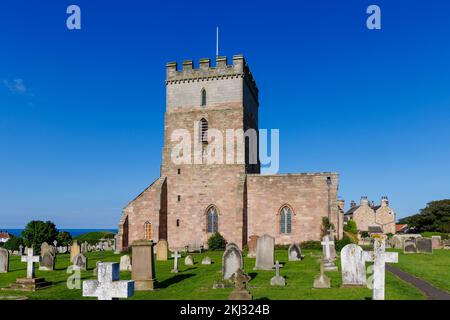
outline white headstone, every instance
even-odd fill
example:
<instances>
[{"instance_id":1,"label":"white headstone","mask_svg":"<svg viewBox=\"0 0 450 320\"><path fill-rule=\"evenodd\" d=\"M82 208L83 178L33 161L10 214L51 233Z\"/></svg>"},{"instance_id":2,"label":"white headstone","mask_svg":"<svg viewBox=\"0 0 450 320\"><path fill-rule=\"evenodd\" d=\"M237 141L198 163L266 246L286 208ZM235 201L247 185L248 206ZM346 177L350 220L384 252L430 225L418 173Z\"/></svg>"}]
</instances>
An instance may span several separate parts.
<instances>
[{"instance_id":1,"label":"white headstone","mask_svg":"<svg viewBox=\"0 0 450 320\"><path fill-rule=\"evenodd\" d=\"M88 280L83 282L83 297L96 297L100 300L110 300L118 298L127 298L134 295L134 280L119 280L120 278L119 263L107 262L99 263L98 268L98 280Z\"/></svg>"},{"instance_id":2,"label":"white headstone","mask_svg":"<svg viewBox=\"0 0 450 320\"><path fill-rule=\"evenodd\" d=\"M179 272L178 267L178 258L181 258L181 254L178 253L178 250L176 250L171 256L173 259L174 257L174 268L170 271L173 273L177 273Z\"/></svg>"},{"instance_id":3,"label":"white headstone","mask_svg":"<svg viewBox=\"0 0 450 320\"><path fill-rule=\"evenodd\" d=\"M257 239L256 261L254 270L272 270L274 265L274 253L275 239L266 234Z\"/></svg>"},{"instance_id":4,"label":"white headstone","mask_svg":"<svg viewBox=\"0 0 450 320\"><path fill-rule=\"evenodd\" d=\"M341 251L341 260L342 282L342 286L360 286L365 287L367 282L366 277L365 261L363 255L363 251L361 247L355 244L347 244Z\"/></svg>"},{"instance_id":5,"label":"white headstone","mask_svg":"<svg viewBox=\"0 0 450 320\"><path fill-rule=\"evenodd\" d=\"M0 248L0 273L7 273L9 270L9 254L8 250L4 249L5 248Z\"/></svg>"},{"instance_id":6,"label":"white headstone","mask_svg":"<svg viewBox=\"0 0 450 320\"><path fill-rule=\"evenodd\" d=\"M132 268L131 259L129 255L122 255L120 259L120 271L132 271Z\"/></svg>"},{"instance_id":7,"label":"white headstone","mask_svg":"<svg viewBox=\"0 0 450 320\"><path fill-rule=\"evenodd\" d=\"M37 262L39 263L41 261L41 257L39 256L35 256L33 255L34 253L33 247L29 248L26 248L27 255L21 256L21 262L26 262L27 264L27 277L28 279L32 279L36 276L35 275L34 263Z\"/></svg>"},{"instance_id":8,"label":"white headstone","mask_svg":"<svg viewBox=\"0 0 450 320\"><path fill-rule=\"evenodd\" d=\"M223 280L232 280L234 275L238 269L243 269L243 260L242 253L236 245L232 243L232 244L227 245L222 258L222 276Z\"/></svg>"}]
</instances>

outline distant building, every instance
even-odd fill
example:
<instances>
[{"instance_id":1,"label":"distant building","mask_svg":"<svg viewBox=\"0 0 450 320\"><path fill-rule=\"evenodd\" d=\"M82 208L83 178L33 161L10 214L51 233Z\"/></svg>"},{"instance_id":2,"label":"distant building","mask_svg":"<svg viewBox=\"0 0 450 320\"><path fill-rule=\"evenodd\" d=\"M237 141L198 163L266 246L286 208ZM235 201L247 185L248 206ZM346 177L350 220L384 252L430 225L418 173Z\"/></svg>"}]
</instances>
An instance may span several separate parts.
<instances>
[{"instance_id":1,"label":"distant building","mask_svg":"<svg viewBox=\"0 0 450 320\"><path fill-rule=\"evenodd\" d=\"M396 224L395 229L396 227L396 233L407 233L407 232L409 229L408 225L406 224Z\"/></svg>"},{"instance_id":2,"label":"distant building","mask_svg":"<svg viewBox=\"0 0 450 320\"><path fill-rule=\"evenodd\" d=\"M7 232L0 231L0 242L3 243L7 242L11 237L11 236L12 235Z\"/></svg>"},{"instance_id":3,"label":"distant building","mask_svg":"<svg viewBox=\"0 0 450 320\"><path fill-rule=\"evenodd\" d=\"M354 201L351 202L350 209L344 214L344 221L353 220L356 224L359 232L365 231L371 233L381 233L387 234L389 233L396 234L395 214L394 210L389 206L389 202L386 196L382 197L381 204L375 206L374 202L369 202L366 196L361 197L360 205L356 205Z\"/></svg>"}]
</instances>

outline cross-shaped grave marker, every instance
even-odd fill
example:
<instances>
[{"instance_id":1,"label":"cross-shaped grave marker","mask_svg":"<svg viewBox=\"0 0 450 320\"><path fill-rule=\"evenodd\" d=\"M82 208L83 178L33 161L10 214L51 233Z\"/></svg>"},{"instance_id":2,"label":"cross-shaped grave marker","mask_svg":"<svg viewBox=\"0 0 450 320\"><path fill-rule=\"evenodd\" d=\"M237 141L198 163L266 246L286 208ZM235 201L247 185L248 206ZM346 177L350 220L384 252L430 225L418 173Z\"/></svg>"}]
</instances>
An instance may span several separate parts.
<instances>
[{"instance_id":1,"label":"cross-shaped grave marker","mask_svg":"<svg viewBox=\"0 0 450 320\"><path fill-rule=\"evenodd\" d=\"M39 256L35 256L33 255L34 253L33 247L29 248L27 248L27 255L25 255L21 256L21 262L26 262L27 264L27 278L29 279L33 279L35 276L34 262L39 262L41 261L41 257Z\"/></svg>"},{"instance_id":2,"label":"cross-shaped grave marker","mask_svg":"<svg viewBox=\"0 0 450 320\"><path fill-rule=\"evenodd\" d=\"M174 269L170 271L173 273L178 273L178 258L181 258L181 254L178 253L178 250L175 250L173 254L172 253L171 257L174 258Z\"/></svg>"},{"instance_id":3,"label":"cross-shaped grave marker","mask_svg":"<svg viewBox=\"0 0 450 320\"><path fill-rule=\"evenodd\" d=\"M274 267L276 270L276 276L279 277L280 275L280 268L284 267L282 266L284 265L280 264L278 260L277 260L274 266Z\"/></svg>"},{"instance_id":4,"label":"cross-shaped grave marker","mask_svg":"<svg viewBox=\"0 0 450 320\"><path fill-rule=\"evenodd\" d=\"M363 253L365 261L370 261L374 262L373 267L373 282L372 287L373 291L372 300L385 300L385 263L398 263L398 253L394 252L385 252L385 240L380 238L375 238L374 245L374 251L372 252L364 251Z\"/></svg>"},{"instance_id":5,"label":"cross-shaped grave marker","mask_svg":"<svg viewBox=\"0 0 450 320\"><path fill-rule=\"evenodd\" d=\"M82 293L84 297L96 297L100 300L111 300L119 298L127 298L134 295L134 280L120 280L119 263L110 262L98 263L98 280L88 280L83 282L83 291Z\"/></svg>"},{"instance_id":6,"label":"cross-shaped grave marker","mask_svg":"<svg viewBox=\"0 0 450 320\"><path fill-rule=\"evenodd\" d=\"M333 245L334 245L334 241L330 241L330 237L329 236L325 236L325 241L322 241L321 244L323 246L325 246L325 256L326 260L331 260L331 255L330 246Z\"/></svg>"}]
</instances>

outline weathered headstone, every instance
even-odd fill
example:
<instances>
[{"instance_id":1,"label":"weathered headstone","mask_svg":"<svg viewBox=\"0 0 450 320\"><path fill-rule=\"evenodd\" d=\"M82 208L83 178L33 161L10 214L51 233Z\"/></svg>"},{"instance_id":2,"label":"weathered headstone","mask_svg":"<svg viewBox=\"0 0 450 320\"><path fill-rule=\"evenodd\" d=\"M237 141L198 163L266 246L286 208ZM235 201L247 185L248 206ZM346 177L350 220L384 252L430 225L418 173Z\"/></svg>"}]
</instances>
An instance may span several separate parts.
<instances>
[{"instance_id":1,"label":"weathered headstone","mask_svg":"<svg viewBox=\"0 0 450 320\"><path fill-rule=\"evenodd\" d=\"M286 285L285 280L285 278L280 275L280 268L283 266L278 262L280 261L276 261L276 263L274 266L274 267L276 270L276 274L275 276L271 278L270 284L273 286L284 286Z\"/></svg>"},{"instance_id":2,"label":"weathered headstone","mask_svg":"<svg viewBox=\"0 0 450 320\"><path fill-rule=\"evenodd\" d=\"M157 261L167 261L168 259L168 243L166 240L162 239L160 240L159 240L156 246L156 257Z\"/></svg>"},{"instance_id":3,"label":"weathered headstone","mask_svg":"<svg viewBox=\"0 0 450 320\"><path fill-rule=\"evenodd\" d=\"M330 239L330 237L331 236L325 235L321 243L323 247L323 255L324 259L328 261L332 261L336 259L336 254L335 250L334 241Z\"/></svg>"},{"instance_id":4,"label":"weathered headstone","mask_svg":"<svg viewBox=\"0 0 450 320\"><path fill-rule=\"evenodd\" d=\"M204 257L202 260L201 264L204 265L210 265L211 263L211 258L209 257Z\"/></svg>"},{"instance_id":5,"label":"weathered headstone","mask_svg":"<svg viewBox=\"0 0 450 320\"><path fill-rule=\"evenodd\" d=\"M375 238L374 247L374 252L364 252L364 261L373 261L373 282L372 286L373 292L372 300L385 300L385 263L398 263L398 253L394 252L385 252L385 243L384 239L379 238Z\"/></svg>"},{"instance_id":6,"label":"weathered headstone","mask_svg":"<svg viewBox=\"0 0 450 320\"><path fill-rule=\"evenodd\" d=\"M239 269L243 269L243 260L242 253L236 245L228 245L226 248L222 257L222 276L223 280L230 280L237 271Z\"/></svg>"},{"instance_id":7,"label":"weathered headstone","mask_svg":"<svg viewBox=\"0 0 450 320\"><path fill-rule=\"evenodd\" d=\"M45 242L44 241L41 245L40 249L41 255L42 257L45 253L49 253L55 257L57 252L56 247L50 245Z\"/></svg>"},{"instance_id":8,"label":"weathered headstone","mask_svg":"<svg viewBox=\"0 0 450 320\"><path fill-rule=\"evenodd\" d=\"M120 254L119 248L118 235L119 234L115 234L114 239L114 254Z\"/></svg>"},{"instance_id":9,"label":"weathered headstone","mask_svg":"<svg viewBox=\"0 0 450 320\"><path fill-rule=\"evenodd\" d=\"M403 251L404 249L404 254L415 253L417 253L416 240L417 239L409 239L404 241L404 246Z\"/></svg>"},{"instance_id":10,"label":"weathered headstone","mask_svg":"<svg viewBox=\"0 0 450 320\"><path fill-rule=\"evenodd\" d=\"M275 239L269 235L265 234L258 239L257 242L256 262L255 265L254 270L272 270L274 263L274 253Z\"/></svg>"},{"instance_id":11,"label":"weathered headstone","mask_svg":"<svg viewBox=\"0 0 450 320\"><path fill-rule=\"evenodd\" d=\"M83 254L88 252L88 242L84 241L81 245L80 248L80 252L83 253Z\"/></svg>"},{"instance_id":12,"label":"weathered headstone","mask_svg":"<svg viewBox=\"0 0 450 320\"><path fill-rule=\"evenodd\" d=\"M191 266L194 265L194 260L192 256L190 255L189 255L185 257L185 265Z\"/></svg>"},{"instance_id":13,"label":"weathered headstone","mask_svg":"<svg viewBox=\"0 0 450 320\"><path fill-rule=\"evenodd\" d=\"M81 253L77 255L76 255L73 260L72 262L73 264L73 268L76 270L81 270L86 271L87 269L87 257Z\"/></svg>"},{"instance_id":14,"label":"weathered headstone","mask_svg":"<svg viewBox=\"0 0 450 320\"><path fill-rule=\"evenodd\" d=\"M342 286L347 287L347 286L366 287L367 283L366 275L365 262L363 255L363 251L361 247L355 244L347 244L341 251L341 258Z\"/></svg>"},{"instance_id":15,"label":"weathered headstone","mask_svg":"<svg viewBox=\"0 0 450 320\"><path fill-rule=\"evenodd\" d=\"M246 287L247 283L252 279L249 276L243 273L242 269L239 268L233 275L234 285L235 283L235 288L231 293L229 297L229 300L252 300L252 296L248 291Z\"/></svg>"},{"instance_id":16,"label":"weathered headstone","mask_svg":"<svg viewBox=\"0 0 450 320\"><path fill-rule=\"evenodd\" d=\"M248 238L250 239L247 244L248 248L248 252L247 257L251 258L255 258L256 256L257 243L259 236L255 235L253 235Z\"/></svg>"},{"instance_id":17,"label":"weathered headstone","mask_svg":"<svg viewBox=\"0 0 450 320\"><path fill-rule=\"evenodd\" d=\"M96 262L96 266L93 271L93 275L96 276L98 276L98 269L99 265L103 262L99 260L97 261Z\"/></svg>"},{"instance_id":18,"label":"weathered headstone","mask_svg":"<svg viewBox=\"0 0 450 320\"><path fill-rule=\"evenodd\" d=\"M23 255L23 251L24 247L21 243L19 246L19 255Z\"/></svg>"},{"instance_id":19,"label":"weathered headstone","mask_svg":"<svg viewBox=\"0 0 450 320\"><path fill-rule=\"evenodd\" d=\"M132 269L132 278L135 282L135 291L148 290L154 290L156 285L155 268L153 250L153 242L145 240L137 240L132 243L132 260L133 264Z\"/></svg>"},{"instance_id":20,"label":"weathered headstone","mask_svg":"<svg viewBox=\"0 0 450 320\"><path fill-rule=\"evenodd\" d=\"M179 254L178 250L175 250L173 254L172 253L171 257L174 258L174 266L172 270L171 269L171 273L177 273L179 272L178 267L178 259L181 258L181 254Z\"/></svg>"},{"instance_id":21,"label":"weathered headstone","mask_svg":"<svg viewBox=\"0 0 450 320\"><path fill-rule=\"evenodd\" d=\"M52 271L54 270L55 262L55 257L51 252L47 250L48 251L44 251L44 253L41 252L41 259L39 263L39 270L44 271Z\"/></svg>"},{"instance_id":22,"label":"weathered headstone","mask_svg":"<svg viewBox=\"0 0 450 320\"><path fill-rule=\"evenodd\" d=\"M442 240L441 236L432 236L432 247L433 251L435 249L442 249Z\"/></svg>"},{"instance_id":23,"label":"weathered headstone","mask_svg":"<svg viewBox=\"0 0 450 320\"><path fill-rule=\"evenodd\" d=\"M132 266L131 259L129 255L122 255L120 259L120 271L132 271Z\"/></svg>"},{"instance_id":24,"label":"weathered headstone","mask_svg":"<svg viewBox=\"0 0 450 320\"><path fill-rule=\"evenodd\" d=\"M320 275L314 278L313 288L318 289L331 288L331 282L330 278L325 275L324 270L324 261L322 258L320 261Z\"/></svg>"},{"instance_id":25,"label":"weathered headstone","mask_svg":"<svg viewBox=\"0 0 450 320\"><path fill-rule=\"evenodd\" d=\"M303 257L301 253L301 249L299 244L295 243L294 243L290 245L288 249L288 261L298 261L303 259Z\"/></svg>"},{"instance_id":26,"label":"weathered headstone","mask_svg":"<svg viewBox=\"0 0 450 320\"><path fill-rule=\"evenodd\" d=\"M77 240L73 240L73 242L70 248L70 261L73 261L73 258L77 255L81 253L81 249L79 244L78 244Z\"/></svg>"},{"instance_id":27,"label":"weathered headstone","mask_svg":"<svg viewBox=\"0 0 450 320\"><path fill-rule=\"evenodd\" d=\"M96 297L100 300L110 300L118 298L127 298L134 295L134 289L135 282L131 280L120 280L119 263L107 262L98 264L98 280L88 280L83 282L83 297Z\"/></svg>"},{"instance_id":28,"label":"weathered headstone","mask_svg":"<svg viewBox=\"0 0 450 320\"><path fill-rule=\"evenodd\" d=\"M433 252L432 239L428 238L417 238L416 240L416 244L417 252L420 253L427 253L432 254Z\"/></svg>"},{"instance_id":29,"label":"weathered headstone","mask_svg":"<svg viewBox=\"0 0 450 320\"><path fill-rule=\"evenodd\" d=\"M9 270L9 254L8 250L4 249L5 248L0 248L0 273L7 273Z\"/></svg>"}]
</instances>

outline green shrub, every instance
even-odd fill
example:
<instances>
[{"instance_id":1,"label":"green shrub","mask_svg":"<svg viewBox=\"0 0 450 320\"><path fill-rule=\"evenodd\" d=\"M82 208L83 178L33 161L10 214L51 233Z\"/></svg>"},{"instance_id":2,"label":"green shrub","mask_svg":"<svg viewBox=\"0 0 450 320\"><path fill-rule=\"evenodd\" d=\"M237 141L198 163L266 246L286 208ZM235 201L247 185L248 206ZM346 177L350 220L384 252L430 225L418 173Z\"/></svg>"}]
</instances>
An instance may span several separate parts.
<instances>
[{"instance_id":1,"label":"green shrub","mask_svg":"<svg viewBox=\"0 0 450 320\"><path fill-rule=\"evenodd\" d=\"M349 220L345 226L344 224L343 230L350 233L355 234L357 234L357 227L356 223L352 220Z\"/></svg>"},{"instance_id":2,"label":"green shrub","mask_svg":"<svg viewBox=\"0 0 450 320\"><path fill-rule=\"evenodd\" d=\"M64 231L60 231L56 237L57 242L59 246L66 246L71 244L72 242L72 237L69 232Z\"/></svg>"},{"instance_id":3,"label":"green shrub","mask_svg":"<svg viewBox=\"0 0 450 320\"><path fill-rule=\"evenodd\" d=\"M344 235L342 239L337 241L335 245L336 251L339 251L346 245L354 243L351 238L346 235Z\"/></svg>"},{"instance_id":4,"label":"green shrub","mask_svg":"<svg viewBox=\"0 0 450 320\"><path fill-rule=\"evenodd\" d=\"M218 233L214 233L208 240L208 249L211 250L221 250L225 249L226 243L226 241L221 234L217 232Z\"/></svg>"},{"instance_id":5,"label":"green shrub","mask_svg":"<svg viewBox=\"0 0 450 320\"><path fill-rule=\"evenodd\" d=\"M19 250L19 246L21 245L24 246L24 242L23 239L24 238L13 236L6 242L5 242L3 247L8 250L14 251Z\"/></svg>"},{"instance_id":6,"label":"green shrub","mask_svg":"<svg viewBox=\"0 0 450 320\"><path fill-rule=\"evenodd\" d=\"M113 239L115 235L116 234L108 231L101 231L97 232L91 232L79 235L73 239L76 240L80 244L86 241L90 244L97 244L100 240L101 239Z\"/></svg>"},{"instance_id":7,"label":"green shrub","mask_svg":"<svg viewBox=\"0 0 450 320\"><path fill-rule=\"evenodd\" d=\"M432 238L430 237L435 236L441 236L442 239L445 240L449 239L449 234L447 233L436 232L432 232L426 231L428 232L423 232L421 233L422 237Z\"/></svg>"},{"instance_id":8,"label":"green shrub","mask_svg":"<svg viewBox=\"0 0 450 320\"><path fill-rule=\"evenodd\" d=\"M362 238L368 238L369 236L369 235L368 231L361 231L360 234Z\"/></svg>"},{"instance_id":9,"label":"green shrub","mask_svg":"<svg viewBox=\"0 0 450 320\"><path fill-rule=\"evenodd\" d=\"M314 241L310 240L308 241L302 242L300 245L301 249L316 250L322 250L322 246L320 241Z\"/></svg>"}]
</instances>

